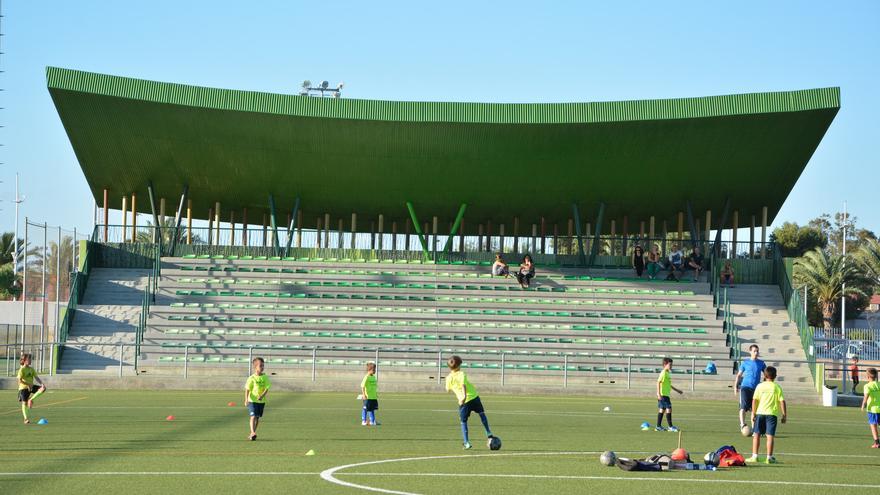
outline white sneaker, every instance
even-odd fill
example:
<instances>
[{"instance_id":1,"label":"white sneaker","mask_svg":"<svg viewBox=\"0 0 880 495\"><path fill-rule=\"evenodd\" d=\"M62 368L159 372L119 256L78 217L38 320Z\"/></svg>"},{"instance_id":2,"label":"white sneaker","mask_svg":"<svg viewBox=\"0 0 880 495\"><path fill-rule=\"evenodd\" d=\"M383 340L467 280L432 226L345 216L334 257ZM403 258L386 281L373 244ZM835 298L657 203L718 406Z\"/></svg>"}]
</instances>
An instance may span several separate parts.
<instances>
[{"instance_id":1,"label":"white sneaker","mask_svg":"<svg viewBox=\"0 0 880 495\"><path fill-rule=\"evenodd\" d=\"M363 426L367 426L369 423L366 421L362 421L361 425Z\"/></svg>"},{"instance_id":2,"label":"white sneaker","mask_svg":"<svg viewBox=\"0 0 880 495\"><path fill-rule=\"evenodd\" d=\"M745 462L750 463L754 462L758 462L758 455L756 454L754 454L749 457L750 458L745 459Z\"/></svg>"}]
</instances>

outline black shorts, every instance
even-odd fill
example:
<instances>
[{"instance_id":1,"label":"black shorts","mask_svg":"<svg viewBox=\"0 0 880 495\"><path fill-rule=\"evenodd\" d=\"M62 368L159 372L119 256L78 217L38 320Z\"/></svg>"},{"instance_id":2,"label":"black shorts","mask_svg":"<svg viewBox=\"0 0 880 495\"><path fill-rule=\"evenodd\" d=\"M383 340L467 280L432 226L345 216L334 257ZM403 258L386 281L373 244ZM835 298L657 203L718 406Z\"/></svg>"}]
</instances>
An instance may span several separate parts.
<instances>
[{"instance_id":1,"label":"black shorts","mask_svg":"<svg viewBox=\"0 0 880 495\"><path fill-rule=\"evenodd\" d=\"M740 390L740 409L747 412L752 410L752 405L755 389L753 388L742 387Z\"/></svg>"},{"instance_id":2,"label":"black shorts","mask_svg":"<svg viewBox=\"0 0 880 495\"><path fill-rule=\"evenodd\" d=\"M363 401L363 409L369 412L373 411L378 410L379 406L378 401L377 399L366 399L364 400Z\"/></svg>"},{"instance_id":3,"label":"black shorts","mask_svg":"<svg viewBox=\"0 0 880 495\"><path fill-rule=\"evenodd\" d=\"M461 422L467 422L471 412L480 414L485 412L479 396L460 406L459 410Z\"/></svg>"},{"instance_id":4,"label":"black shorts","mask_svg":"<svg viewBox=\"0 0 880 495\"><path fill-rule=\"evenodd\" d=\"M39 391L41 387L37 385L33 385L28 388L19 390L19 394L18 398L19 402L27 402L31 395Z\"/></svg>"},{"instance_id":5,"label":"black shorts","mask_svg":"<svg viewBox=\"0 0 880 495\"><path fill-rule=\"evenodd\" d=\"M760 436L764 435L775 436L777 425L777 417L773 415L756 415L753 433L754 436Z\"/></svg>"}]
</instances>

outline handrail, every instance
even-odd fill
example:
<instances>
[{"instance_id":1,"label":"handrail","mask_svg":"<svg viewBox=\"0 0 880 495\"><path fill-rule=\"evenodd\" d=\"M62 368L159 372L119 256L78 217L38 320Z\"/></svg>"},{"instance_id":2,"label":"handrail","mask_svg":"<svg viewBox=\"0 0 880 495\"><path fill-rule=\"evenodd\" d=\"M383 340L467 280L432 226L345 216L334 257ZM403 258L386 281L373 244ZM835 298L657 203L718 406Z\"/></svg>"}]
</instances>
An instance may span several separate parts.
<instances>
[{"instance_id":1,"label":"handrail","mask_svg":"<svg viewBox=\"0 0 880 495\"><path fill-rule=\"evenodd\" d=\"M161 271L161 251L158 245L154 250L153 266L150 271L148 277L147 284L145 285L140 317L135 336L135 344L134 367L137 371L140 353L140 349L150 312L151 304L155 302L156 293L158 289L158 283Z\"/></svg>"},{"instance_id":2,"label":"handrail","mask_svg":"<svg viewBox=\"0 0 880 495\"><path fill-rule=\"evenodd\" d=\"M803 308L804 301L799 291L794 290L791 281L785 268L785 264L778 249L773 250L777 274L777 279L782 296L787 309L790 321L795 323L807 361L810 365L810 370L814 380L816 371L815 366L816 359L813 347L813 329L809 324L808 317Z\"/></svg>"}]
</instances>

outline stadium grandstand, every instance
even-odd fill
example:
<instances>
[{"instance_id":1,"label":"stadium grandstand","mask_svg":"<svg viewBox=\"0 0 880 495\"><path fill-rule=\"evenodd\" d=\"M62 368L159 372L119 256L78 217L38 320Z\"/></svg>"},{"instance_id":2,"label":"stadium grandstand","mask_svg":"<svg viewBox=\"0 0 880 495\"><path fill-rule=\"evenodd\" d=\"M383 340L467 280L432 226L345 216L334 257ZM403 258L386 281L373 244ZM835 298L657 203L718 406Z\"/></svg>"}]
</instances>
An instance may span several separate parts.
<instances>
[{"instance_id":1,"label":"stadium grandstand","mask_svg":"<svg viewBox=\"0 0 880 495\"><path fill-rule=\"evenodd\" d=\"M675 358L676 370L691 390L711 394L728 385L747 343L761 342L768 363L779 362L786 394L815 395L814 368L790 308L799 304L789 282L790 265L767 239L766 232L840 108L839 88L643 101L542 104L408 102L326 98L207 88L49 67L47 86L100 212L90 241L83 241L80 266L49 366L57 373L119 372L127 375L241 378L254 354L265 357L275 376L317 388L348 387L367 361L377 361L385 389L434 389L449 355L457 352L485 386L542 385L548 390L603 391L653 385L663 357ZM705 272L638 278L631 268L633 248L656 246L664 260L674 250L703 250ZM514 272L527 253L535 260L536 276L527 288L489 270L499 252ZM736 274L736 290L719 287L719 270L729 260Z\"/></svg>"}]
</instances>

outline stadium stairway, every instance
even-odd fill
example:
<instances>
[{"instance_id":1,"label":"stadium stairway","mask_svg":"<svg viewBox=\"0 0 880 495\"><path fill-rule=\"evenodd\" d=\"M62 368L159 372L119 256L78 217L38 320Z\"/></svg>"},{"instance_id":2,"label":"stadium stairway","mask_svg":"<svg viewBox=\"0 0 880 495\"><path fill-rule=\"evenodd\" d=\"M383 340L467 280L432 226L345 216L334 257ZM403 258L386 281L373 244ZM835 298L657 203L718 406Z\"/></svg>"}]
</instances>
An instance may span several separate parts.
<instances>
[{"instance_id":1,"label":"stadium stairway","mask_svg":"<svg viewBox=\"0 0 880 495\"><path fill-rule=\"evenodd\" d=\"M631 279L629 271L591 272L568 268L541 268L531 290L521 290L515 280L488 276L488 266L225 259L164 258L156 302L151 308L138 367L149 374L178 373L185 360L190 375L227 373L247 367L249 352L267 357L269 366L280 374L300 378L310 377L314 362L322 379L355 380L379 348L380 371L405 380L426 382L437 378L439 360L453 353L463 354L472 374L492 374L486 380L497 381L506 369L506 384L528 383L587 387L625 381L630 363L633 386L652 387L664 355L677 359L676 371L688 382L694 365L700 387L729 382L733 368L721 320L716 318L707 282L650 282ZM701 372L710 359L720 370L715 376Z\"/></svg>"},{"instance_id":2,"label":"stadium stairway","mask_svg":"<svg viewBox=\"0 0 880 495\"><path fill-rule=\"evenodd\" d=\"M136 330L141 311L141 305L150 270L95 268L90 274L88 283L83 299L77 310L61 360L59 368L59 373L77 373L101 371L118 368L119 363L119 346L109 344L122 342L134 344ZM133 349L128 349L123 364L130 365L134 355Z\"/></svg>"},{"instance_id":3,"label":"stadium stairway","mask_svg":"<svg viewBox=\"0 0 880 495\"><path fill-rule=\"evenodd\" d=\"M814 381L810 369L805 363L806 358L795 324L789 321L788 314L779 289L776 285L754 285L742 284L727 291L741 340L743 356L748 356L748 346L755 342L760 346L761 358L769 365L777 367L779 375L778 381L786 393L816 394Z\"/></svg>"}]
</instances>

